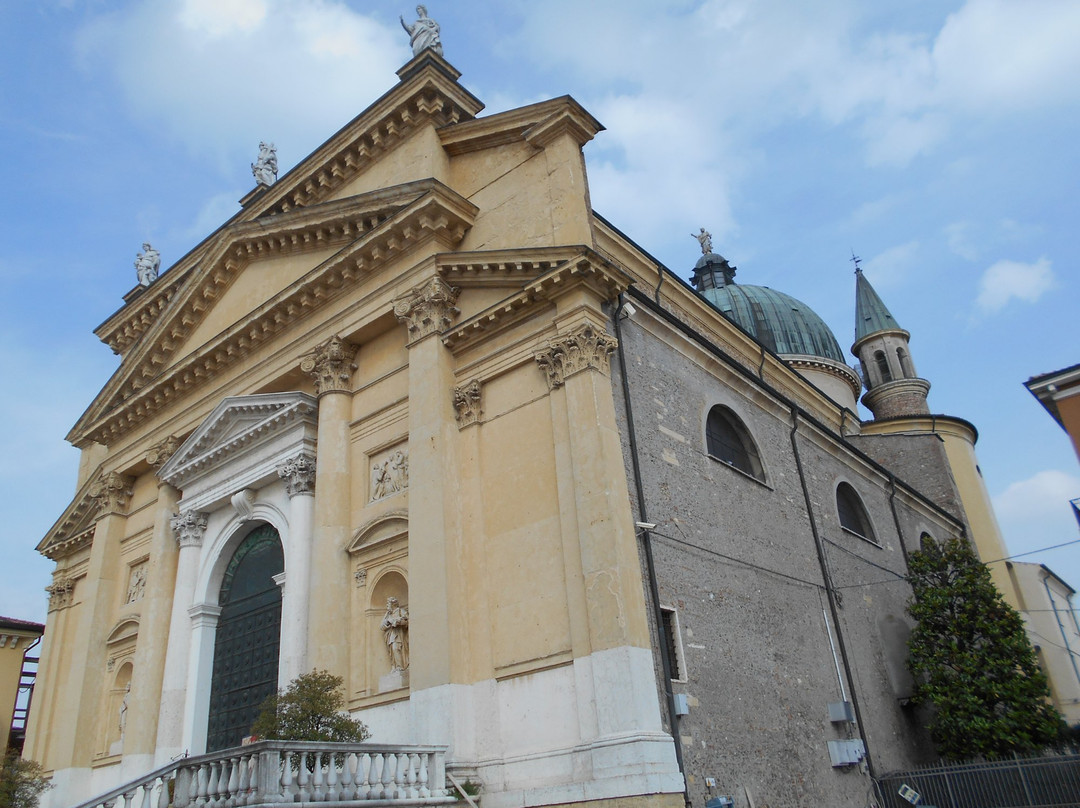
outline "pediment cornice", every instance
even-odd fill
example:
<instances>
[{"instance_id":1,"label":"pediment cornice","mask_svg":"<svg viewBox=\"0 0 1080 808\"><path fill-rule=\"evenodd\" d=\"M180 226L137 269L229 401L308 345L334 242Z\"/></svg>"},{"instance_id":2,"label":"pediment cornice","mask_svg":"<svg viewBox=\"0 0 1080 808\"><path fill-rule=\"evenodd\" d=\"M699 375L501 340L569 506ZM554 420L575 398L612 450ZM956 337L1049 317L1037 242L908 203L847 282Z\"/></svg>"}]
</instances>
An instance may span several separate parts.
<instances>
[{"instance_id":1,"label":"pediment cornice","mask_svg":"<svg viewBox=\"0 0 1080 808\"><path fill-rule=\"evenodd\" d=\"M457 245L473 222L479 208L436 180L424 180L253 222L238 223L229 230L228 239L173 302L168 313L144 339L145 345L125 359L122 367L67 436L75 445L91 440L107 444L149 418L160 409L210 379L301 318L335 298L402 253L432 239L448 250ZM236 275L252 260L309 245L334 245L341 242L343 248L190 355L168 367L168 363Z\"/></svg>"},{"instance_id":2,"label":"pediment cornice","mask_svg":"<svg viewBox=\"0 0 1080 808\"><path fill-rule=\"evenodd\" d=\"M204 474L212 468L224 466L232 459L261 444L296 425L307 427L313 432L317 429L318 403L312 395L298 392L227 397L221 402L163 466L158 473L160 479L176 488L183 490L189 481Z\"/></svg>"},{"instance_id":3,"label":"pediment cornice","mask_svg":"<svg viewBox=\"0 0 1080 808\"><path fill-rule=\"evenodd\" d=\"M569 132L582 146L605 128L574 99L569 95L450 126L439 131L440 142L449 154L456 155L525 140L541 148L561 131Z\"/></svg>"},{"instance_id":4,"label":"pediment cornice","mask_svg":"<svg viewBox=\"0 0 1080 808\"><path fill-rule=\"evenodd\" d=\"M250 208L258 217L270 213L282 213L319 202L341 188L422 127L431 126L437 129L474 118L485 106L455 80L460 74L434 53L423 55L409 71L404 73L400 82L328 140L307 158L251 203Z\"/></svg>"},{"instance_id":5,"label":"pediment cornice","mask_svg":"<svg viewBox=\"0 0 1080 808\"><path fill-rule=\"evenodd\" d=\"M162 277L133 301L121 309L95 329L94 333L118 355L122 355L153 325L182 286L185 273L173 270Z\"/></svg>"},{"instance_id":6,"label":"pediment cornice","mask_svg":"<svg viewBox=\"0 0 1080 808\"><path fill-rule=\"evenodd\" d=\"M103 476L100 468L96 473L92 474L83 486L79 489L71 502L36 547L37 551L54 561L74 553L92 543L96 521L99 510L98 501L92 494Z\"/></svg>"},{"instance_id":7,"label":"pediment cornice","mask_svg":"<svg viewBox=\"0 0 1080 808\"><path fill-rule=\"evenodd\" d=\"M459 254L437 257L438 270L459 285L464 285L464 277L470 273L509 276L522 272L525 265L538 267L551 266L545 271L522 281L520 290L446 331L442 337L444 344L455 352L463 351L491 335L529 316L538 303L546 305L572 288L584 285L590 287L599 301L610 300L629 287L632 279L627 273L587 247L579 246L548 250L548 260L542 260L543 250L514 251L515 255L509 251L498 253L499 260L484 260L488 256L483 253Z\"/></svg>"}]
</instances>

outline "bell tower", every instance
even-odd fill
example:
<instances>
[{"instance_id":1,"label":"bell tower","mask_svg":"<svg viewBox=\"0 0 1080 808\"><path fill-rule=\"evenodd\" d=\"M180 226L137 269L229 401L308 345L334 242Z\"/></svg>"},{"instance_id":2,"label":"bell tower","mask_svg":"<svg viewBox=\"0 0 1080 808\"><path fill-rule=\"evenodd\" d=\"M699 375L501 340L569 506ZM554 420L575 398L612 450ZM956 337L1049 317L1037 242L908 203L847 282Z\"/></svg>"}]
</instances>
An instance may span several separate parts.
<instances>
[{"instance_id":1,"label":"bell tower","mask_svg":"<svg viewBox=\"0 0 1080 808\"><path fill-rule=\"evenodd\" d=\"M909 343L910 333L901 328L856 264L856 326L855 341L851 349L861 362L863 382L867 390L861 401L873 414L875 420L906 416L930 414L926 400L931 383L917 376L910 352Z\"/></svg>"}]
</instances>

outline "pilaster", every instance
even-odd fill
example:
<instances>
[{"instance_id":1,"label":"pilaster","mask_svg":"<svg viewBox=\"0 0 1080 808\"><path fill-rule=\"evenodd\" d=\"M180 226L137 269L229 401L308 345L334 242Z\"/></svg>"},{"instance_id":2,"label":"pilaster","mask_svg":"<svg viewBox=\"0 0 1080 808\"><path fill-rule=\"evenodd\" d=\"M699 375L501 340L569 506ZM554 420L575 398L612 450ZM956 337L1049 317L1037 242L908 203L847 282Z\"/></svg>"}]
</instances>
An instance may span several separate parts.
<instances>
[{"instance_id":1,"label":"pilaster","mask_svg":"<svg viewBox=\"0 0 1080 808\"><path fill-rule=\"evenodd\" d=\"M89 766L94 752L101 709L102 681L106 668L106 641L112 625L112 610L117 586L124 582L118 582L120 545L125 529L127 508L132 492L133 479L113 470L104 474L90 490L90 495L95 501L98 511L82 600L79 631L75 635L72 662L84 672L74 711L74 732L65 739L67 748L57 750L57 766L62 767L67 760L75 768Z\"/></svg>"},{"instance_id":2,"label":"pilaster","mask_svg":"<svg viewBox=\"0 0 1080 808\"><path fill-rule=\"evenodd\" d=\"M347 633L332 616L349 600L349 571L345 551L350 535L350 491L349 426L351 418L352 376L357 366L352 362L358 349L335 334L301 361L301 369L314 379L319 401L315 479L316 492L313 505L313 533L307 543L310 548L307 588L309 593L307 614L308 662L314 667L347 677L348 658ZM286 589L294 582L291 571L287 571Z\"/></svg>"},{"instance_id":3,"label":"pilaster","mask_svg":"<svg viewBox=\"0 0 1080 808\"><path fill-rule=\"evenodd\" d=\"M170 484L159 480L154 526L150 544L146 589L140 625L140 639L136 647L128 717L124 739L124 767L137 763L128 759L137 755L138 768L144 770L151 768L156 739L165 657L161 650L168 638L177 571L178 549L170 524L180 493ZM152 468L158 469L179 447L179 441L171 436L154 447L148 452L147 461Z\"/></svg>"},{"instance_id":4,"label":"pilaster","mask_svg":"<svg viewBox=\"0 0 1080 808\"><path fill-rule=\"evenodd\" d=\"M465 648L466 637L459 588L451 588L447 583L458 554L452 544L461 533L457 528L456 455L457 428L450 393L454 388L453 358L437 336L457 316L456 300L459 292L436 276L394 302L395 315L407 327L409 352L409 445L411 489L422 494L410 498L409 535L410 684L413 692L455 681L451 660L453 647Z\"/></svg>"}]
</instances>

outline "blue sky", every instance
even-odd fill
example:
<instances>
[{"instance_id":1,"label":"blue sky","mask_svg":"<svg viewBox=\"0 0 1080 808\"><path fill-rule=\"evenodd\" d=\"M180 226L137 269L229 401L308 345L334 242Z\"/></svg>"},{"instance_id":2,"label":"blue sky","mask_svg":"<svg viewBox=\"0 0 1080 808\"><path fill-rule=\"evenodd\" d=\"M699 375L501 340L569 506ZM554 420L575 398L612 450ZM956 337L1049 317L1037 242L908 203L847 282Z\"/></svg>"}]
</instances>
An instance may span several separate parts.
<instances>
[{"instance_id":1,"label":"blue sky","mask_svg":"<svg viewBox=\"0 0 1080 808\"><path fill-rule=\"evenodd\" d=\"M851 251L911 339L918 373L932 382L930 409L968 419L978 425L980 462L1011 552L1019 553L1080 538L1066 500L1080 495L1080 467L1065 434L1021 385L1029 376L1080 362L1076 323L1080 155L1080 4L1069 0L880 0L764 0L432 2L429 14L440 22L446 57L491 112L564 94L573 95L608 128L585 148L594 207L672 269L687 278L699 251L690 234L703 225L713 233L714 248L739 268L738 281L776 287L812 305L848 348L854 332ZM0 403L4 463L0 465L0 615L44 620L50 563L33 549L73 495L78 455L62 438L118 363L92 333L135 284L134 258L144 240L152 242L168 267L232 214L253 183L250 168L260 140L273 140L284 172L396 82L394 71L412 55L396 17L415 18L412 4L379 0L189 0L133 2L39 0L0 4L0 159L7 188L0 205L0 372L5 380ZM1080 544L1024 558L1046 564L1080 587Z\"/></svg>"}]
</instances>

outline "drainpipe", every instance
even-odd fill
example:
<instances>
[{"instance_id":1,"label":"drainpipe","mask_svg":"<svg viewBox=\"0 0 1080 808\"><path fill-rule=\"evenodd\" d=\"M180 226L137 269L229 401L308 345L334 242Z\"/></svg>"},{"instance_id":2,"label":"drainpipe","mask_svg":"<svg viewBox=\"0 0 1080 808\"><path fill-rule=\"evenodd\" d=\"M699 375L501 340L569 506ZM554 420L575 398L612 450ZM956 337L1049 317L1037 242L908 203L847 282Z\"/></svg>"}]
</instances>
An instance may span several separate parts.
<instances>
[{"instance_id":1,"label":"drainpipe","mask_svg":"<svg viewBox=\"0 0 1080 808\"><path fill-rule=\"evenodd\" d=\"M859 701L857 697L849 656L842 632L839 611L838 595L833 586L821 538L818 530L796 436L799 424L797 406L791 405L792 426L790 439L816 550L839 648L845 672L848 676L852 704L864 747L867 770L872 781L877 782L868 742L866 738L866 726L863 722Z\"/></svg>"},{"instance_id":2,"label":"drainpipe","mask_svg":"<svg viewBox=\"0 0 1080 808\"><path fill-rule=\"evenodd\" d=\"M640 534L646 561L646 573L660 648L660 656L666 705L671 728L677 765L684 782L684 797L686 808L691 808L691 801L688 789L679 728L679 717L676 712L670 664L665 650L668 646L667 635L662 615L650 530L641 528ZM614 314L614 327L617 344L621 382L627 419L628 440L640 522L648 524L648 519L630 393L625 355L620 325L620 315L626 303L625 296L620 293L618 306Z\"/></svg>"}]
</instances>

